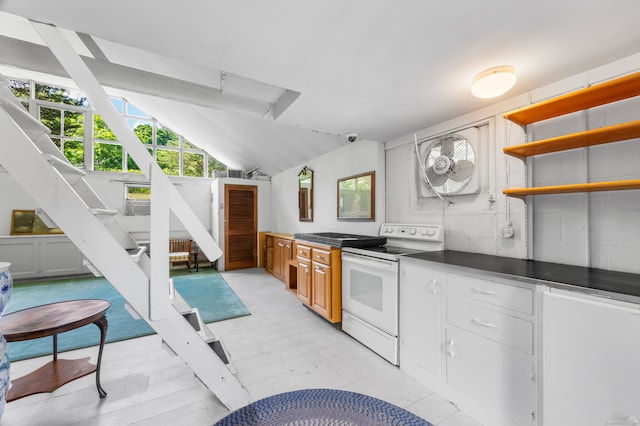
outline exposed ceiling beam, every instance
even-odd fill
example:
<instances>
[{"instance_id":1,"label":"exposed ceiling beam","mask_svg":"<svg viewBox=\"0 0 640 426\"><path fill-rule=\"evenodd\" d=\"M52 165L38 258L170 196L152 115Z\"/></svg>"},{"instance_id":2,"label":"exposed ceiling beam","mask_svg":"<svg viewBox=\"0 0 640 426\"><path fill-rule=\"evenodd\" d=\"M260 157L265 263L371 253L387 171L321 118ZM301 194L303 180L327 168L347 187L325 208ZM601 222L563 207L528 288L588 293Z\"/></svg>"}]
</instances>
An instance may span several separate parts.
<instances>
[{"instance_id":1,"label":"exposed ceiling beam","mask_svg":"<svg viewBox=\"0 0 640 426\"><path fill-rule=\"evenodd\" d=\"M268 111L273 108L271 104L222 92L218 89L173 78L112 63L105 60L81 56L84 61L102 85L115 88L189 103L201 106L233 111L257 117L269 117ZM0 35L0 62L7 65L23 69L69 78L67 73L47 47Z\"/></svg>"}]
</instances>

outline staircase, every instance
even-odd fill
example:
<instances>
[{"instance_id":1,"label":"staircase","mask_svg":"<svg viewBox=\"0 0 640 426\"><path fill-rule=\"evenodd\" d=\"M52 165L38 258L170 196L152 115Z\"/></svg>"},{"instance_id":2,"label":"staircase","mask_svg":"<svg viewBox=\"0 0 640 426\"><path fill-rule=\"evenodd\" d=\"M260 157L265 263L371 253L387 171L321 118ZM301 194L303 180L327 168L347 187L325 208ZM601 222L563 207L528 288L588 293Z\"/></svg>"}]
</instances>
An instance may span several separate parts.
<instances>
[{"instance_id":1,"label":"staircase","mask_svg":"<svg viewBox=\"0 0 640 426\"><path fill-rule=\"evenodd\" d=\"M118 290L137 313L144 318L169 347L189 365L196 375L228 409L235 410L247 404L249 395L233 374L221 343L200 321L201 329L197 330L187 313L193 313L177 293L170 299L173 290L169 278L168 248L169 232L169 210L175 214L209 259L219 258L221 252L215 242L118 112L91 73L58 29L49 25L32 23L76 82L87 94L94 106L151 182L153 197L151 203L151 245L154 256L150 258L123 226L117 211L109 210L85 179L85 172L71 165L48 136L49 130L26 111L7 87L7 81L1 81L0 94L0 164L43 209L46 220L55 223L85 256L87 265L94 273L104 275Z\"/></svg>"}]
</instances>

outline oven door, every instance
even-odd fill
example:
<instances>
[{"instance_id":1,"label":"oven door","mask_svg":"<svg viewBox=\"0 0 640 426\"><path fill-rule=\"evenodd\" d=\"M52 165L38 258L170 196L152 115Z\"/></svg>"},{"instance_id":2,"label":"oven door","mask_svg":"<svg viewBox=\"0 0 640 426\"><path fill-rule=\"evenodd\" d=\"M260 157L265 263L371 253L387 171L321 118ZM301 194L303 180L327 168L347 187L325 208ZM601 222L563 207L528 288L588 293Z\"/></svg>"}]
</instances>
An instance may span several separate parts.
<instances>
[{"instance_id":1,"label":"oven door","mask_svg":"<svg viewBox=\"0 0 640 426\"><path fill-rule=\"evenodd\" d=\"M343 252L342 257L342 309L393 336L397 336L398 332L398 262L364 256Z\"/></svg>"}]
</instances>

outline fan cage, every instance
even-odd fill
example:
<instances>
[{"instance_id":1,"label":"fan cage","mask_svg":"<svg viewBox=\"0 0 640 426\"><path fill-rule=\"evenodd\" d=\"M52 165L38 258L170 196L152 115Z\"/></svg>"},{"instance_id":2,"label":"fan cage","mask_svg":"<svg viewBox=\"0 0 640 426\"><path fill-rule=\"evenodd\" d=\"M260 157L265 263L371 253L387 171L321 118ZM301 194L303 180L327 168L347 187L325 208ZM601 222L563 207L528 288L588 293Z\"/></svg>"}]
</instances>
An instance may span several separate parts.
<instances>
[{"instance_id":1,"label":"fan cage","mask_svg":"<svg viewBox=\"0 0 640 426\"><path fill-rule=\"evenodd\" d=\"M454 164L461 160L471 161L475 168L476 164L476 158L475 153L471 144L465 137L455 134L441 137L429 145L423 159L424 170L427 170L435 165L436 161L443 155L442 149L445 143L452 144L453 149L448 157L452 160ZM442 195L451 195L459 193L464 190L473 178L472 174L464 180L459 182L448 178L442 185L434 185L430 184L423 178L425 185L430 190L438 193Z\"/></svg>"}]
</instances>

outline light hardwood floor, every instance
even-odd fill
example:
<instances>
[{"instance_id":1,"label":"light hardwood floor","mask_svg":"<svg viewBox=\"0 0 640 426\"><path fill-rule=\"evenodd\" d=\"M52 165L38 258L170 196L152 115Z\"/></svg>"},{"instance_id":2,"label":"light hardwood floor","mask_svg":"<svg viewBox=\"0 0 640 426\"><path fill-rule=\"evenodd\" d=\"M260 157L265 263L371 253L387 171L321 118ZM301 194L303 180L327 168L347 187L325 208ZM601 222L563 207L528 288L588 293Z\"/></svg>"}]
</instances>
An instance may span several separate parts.
<instances>
[{"instance_id":1,"label":"light hardwood floor","mask_svg":"<svg viewBox=\"0 0 640 426\"><path fill-rule=\"evenodd\" d=\"M253 401L278 393L305 388L334 388L367 394L405 408L439 426L480 426L455 407L304 307L293 294L286 291L282 283L258 268L245 270L224 272L223 276L251 312L250 316L209 324L213 332L222 339L230 355L239 380L249 392ZM105 348L102 367L102 385L109 394L103 401L98 398L94 374L70 383L49 394L39 394L8 403L0 426L49 425L211 425L229 413L210 392L200 383L182 361L164 348L157 335L109 344ZM12 363L11 377L19 377L43 364L49 359L45 357ZM66 358L90 356L95 363L97 346L65 353L61 357Z\"/></svg>"}]
</instances>

